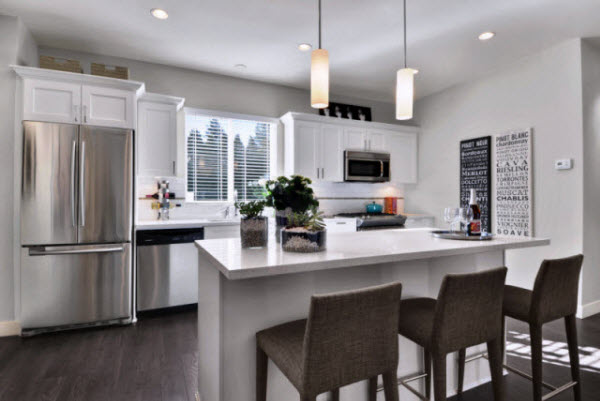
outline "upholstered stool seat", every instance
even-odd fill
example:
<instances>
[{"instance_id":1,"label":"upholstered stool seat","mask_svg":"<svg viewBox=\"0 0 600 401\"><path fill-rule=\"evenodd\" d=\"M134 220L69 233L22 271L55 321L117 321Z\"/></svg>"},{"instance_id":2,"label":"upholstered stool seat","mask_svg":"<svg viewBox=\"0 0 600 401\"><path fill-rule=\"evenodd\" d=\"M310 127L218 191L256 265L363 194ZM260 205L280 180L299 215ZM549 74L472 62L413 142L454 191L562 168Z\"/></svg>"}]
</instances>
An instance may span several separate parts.
<instances>
[{"instance_id":1,"label":"upholstered stool seat","mask_svg":"<svg viewBox=\"0 0 600 401\"><path fill-rule=\"evenodd\" d=\"M436 300L431 298L414 298L401 301L399 325L399 331L405 337L426 348L430 348L430 343L432 336L436 303Z\"/></svg>"},{"instance_id":2,"label":"upholstered stool seat","mask_svg":"<svg viewBox=\"0 0 600 401\"><path fill-rule=\"evenodd\" d=\"M298 391L301 401L315 401L320 393L331 392L333 401L339 400L339 388L363 380L376 381L378 376L382 374L386 401L398 401L397 369L398 363L398 346L397 333L402 286L399 282L386 285L332 294L312 296L308 319L281 324L261 331L256 334L257 353L256 358L256 401L266 401L268 359L272 360Z\"/></svg>"}]
</instances>

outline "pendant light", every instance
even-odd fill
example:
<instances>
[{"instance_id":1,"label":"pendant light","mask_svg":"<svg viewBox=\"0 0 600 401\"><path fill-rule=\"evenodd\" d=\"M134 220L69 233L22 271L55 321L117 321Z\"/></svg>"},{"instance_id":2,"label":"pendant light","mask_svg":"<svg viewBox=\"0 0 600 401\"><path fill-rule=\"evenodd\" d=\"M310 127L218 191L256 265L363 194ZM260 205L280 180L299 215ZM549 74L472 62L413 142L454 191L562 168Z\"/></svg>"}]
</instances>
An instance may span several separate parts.
<instances>
[{"instance_id":1,"label":"pendant light","mask_svg":"<svg viewBox=\"0 0 600 401\"><path fill-rule=\"evenodd\" d=\"M319 109L327 108L329 104L329 59L328 50L322 49L321 42L321 0L318 0L319 15L318 24L319 35L318 40L318 49L314 50L311 55L311 107Z\"/></svg>"},{"instance_id":2,"label":"pendant light","mask_svg":"<svg viewBox=\"0 0 600 401\"><path fill-rule=\"evenodd\" d=\"M414 91L414 75L417 71L407 67L407 50L406 21L406 0L403 0L403 14L404 36L404 68L397 71L396 94L396 120L407 120L412 119L413 115Z\"/></svg>"}]
</instances>

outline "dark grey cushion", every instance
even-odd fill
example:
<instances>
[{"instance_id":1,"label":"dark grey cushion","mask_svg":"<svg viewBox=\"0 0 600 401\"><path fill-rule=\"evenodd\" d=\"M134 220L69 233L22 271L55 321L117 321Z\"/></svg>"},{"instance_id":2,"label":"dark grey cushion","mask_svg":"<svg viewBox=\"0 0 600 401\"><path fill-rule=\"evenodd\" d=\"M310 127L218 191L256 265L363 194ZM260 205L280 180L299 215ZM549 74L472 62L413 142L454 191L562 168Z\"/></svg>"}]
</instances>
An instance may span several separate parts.
<instances>
[{"instance_id":1,"label":"dark grey cushion","mask_svg":"<svg viewBox=\"0 0 600 401\"><path fill-rule=\"evenodd\" d=\"M504 289L504 296L503 311L504 315L523 321L528 321L531 307L532 291L525 289L508 285L506 285Z\"/></svg>"},{"instance_id":2,"label":"dark grey cushion","mask_svg":"<svg viewBox=\"0 0 600 401\"><path fill-rule=\"evenodd\" d=\"M436 303L436 299L426 298L415 298L403 300L400 305L399 334L428 349L431 340L433 327Z\"/></svg>"},{"instance_id":3,"label":"dark grey cushion","mask_svg":"<svg viewBox=\"0 0 600 401\"><path fill-rule=\"evenodd\" d=\"M300 390L302 386L303 354L303 344L305 333L307 320L303 319L272 327L261 331L256 334L257 342L260 347L267 355L279 368L295 387Z\"/></svg>"}]
</instances>

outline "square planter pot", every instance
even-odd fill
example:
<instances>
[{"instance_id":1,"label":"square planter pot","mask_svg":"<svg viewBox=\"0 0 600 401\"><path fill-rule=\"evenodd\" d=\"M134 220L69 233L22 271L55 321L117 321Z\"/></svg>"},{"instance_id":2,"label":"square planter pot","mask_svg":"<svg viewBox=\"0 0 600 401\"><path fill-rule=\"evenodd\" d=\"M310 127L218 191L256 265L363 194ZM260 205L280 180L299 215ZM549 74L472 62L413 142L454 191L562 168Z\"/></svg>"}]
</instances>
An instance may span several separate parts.
<instances>
[{"instance_id":1,"label":"square planter pot","mask_svg":"<svg viewBox=\"0 0 600 401\"><path fill-rule=\"evenodd\" d=\"M326 250L326 240L327 238L325 230L316 232L293 228L289 229L286 228L281 231L281 242L283 250L289 252L309 253L316 252L320 252Z\"/></svg>"},{"instance_id":2,"label":"square planter pot","mask_svg":"<svg viewBox=\"0 0 600 401\"><path fill-rule=\"evenodd\" d=\"M268 239L268 217L257 217L255 218L242 218L240 222L240 235L242 248L246 248L263 247L267 245Z\"/></svg>"}]
</instances>

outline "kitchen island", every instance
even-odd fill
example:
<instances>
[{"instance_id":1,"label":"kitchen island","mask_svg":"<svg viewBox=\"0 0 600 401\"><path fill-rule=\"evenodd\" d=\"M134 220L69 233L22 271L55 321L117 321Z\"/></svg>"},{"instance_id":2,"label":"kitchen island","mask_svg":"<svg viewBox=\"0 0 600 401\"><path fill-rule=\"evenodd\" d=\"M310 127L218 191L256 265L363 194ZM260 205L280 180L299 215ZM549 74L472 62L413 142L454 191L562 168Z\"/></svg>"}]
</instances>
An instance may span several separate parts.
<instances>
[{"instance_id":1,"label":"kitchen island","mask_svg":"<svg viewBox=\"0 0 600 401\"><path fill-rule=\"evenodd\" d=\"M504 250L548 245L550 240L533 238L495 238L490 241L456 241L433 238L429 229L400 229L346 233L329 233L326 252L303 254L283 252L279 244L271 238L268 247L257 249L242 249L238 239L203 240L195 242L199 252L198 355L198 383L200 399L204 401L253 401L255 391L255 332L284 322L307 317L311 295L354 289L395 281L403 282L403 298L421 296L436 297L443 277L447 274L479 271L504 265ZM299 395L291 384L273 364L269 362L268 399L275 401L296 401ZM399 337L400 350L399 377L410 375L423 369L422 352L418 347L406 339ZM489 372L485 361L480 360L466 366L465 389L489 380ZM346 401L362 401L367 399L367 386L365 381L342 388L340 398ZM453 393L455 388L455 364L453 359L448 361L448 394ZM412 400L417 398L401 388L401 400ZM327 400L327 394L322 394L318 400ZM383 400L383 392L378 397Z\"/></svg>"}]
</instances>

